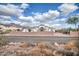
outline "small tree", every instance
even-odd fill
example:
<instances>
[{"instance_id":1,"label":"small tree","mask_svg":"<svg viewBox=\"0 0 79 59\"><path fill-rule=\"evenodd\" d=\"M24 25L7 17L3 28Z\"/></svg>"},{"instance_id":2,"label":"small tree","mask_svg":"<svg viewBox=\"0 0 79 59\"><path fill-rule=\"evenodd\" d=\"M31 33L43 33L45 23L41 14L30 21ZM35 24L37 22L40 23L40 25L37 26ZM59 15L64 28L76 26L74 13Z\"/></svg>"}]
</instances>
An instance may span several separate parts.
<instances>
[{"instance_id":1,"label":"small tree","mask_svg":"<svg viewBox=\"0 0 79 59\"><path fill-rule=\"evenodd\" d=\"M78 17L74 16L73 17L69 17L66 22L66 23L70 24L74 24L76 29L76 26L79 21Z\"/></svg>"}]
</instances>

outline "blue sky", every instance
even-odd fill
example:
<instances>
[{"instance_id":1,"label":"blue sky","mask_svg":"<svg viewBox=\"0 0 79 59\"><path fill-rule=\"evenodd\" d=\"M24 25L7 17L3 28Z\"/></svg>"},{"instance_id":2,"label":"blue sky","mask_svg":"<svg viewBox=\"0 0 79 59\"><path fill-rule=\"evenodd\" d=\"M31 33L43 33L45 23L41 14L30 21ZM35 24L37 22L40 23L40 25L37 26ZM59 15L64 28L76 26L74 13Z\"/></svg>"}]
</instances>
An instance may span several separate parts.
<instances>
[{"instance_id":1,"label":"blue sky","mask_svg":"<svg viewBox=\"0 0 79 59\"><path fill-rule=\"evenodd\" d=\"M38 3L40 4L37 3L33 4L35 3L31 3L28 9L26 9L24 15L31 15L32 12L37 13L37 12L42 13L47 12L49 10L54 10L59 9L57 7L62 4L54 4L50 3L52 4L48 3Z\"/></svg>"},{"instance_id":2,"label":"blue sky","mask_svg":"<svg viewBox=\"0 0 79 59\"><path fill-rule=\"evenodd\" d=\"M42 24L55 27L58 28L62 28L73 27L74 29L74 25L70 25L65 23L65 21L66 21L68 17L77 15L79 18L79 3L69 4L64 3L66 4L63 3L27 3L29 4L25 3L27 4L23 3L25 4L20 3L16 3L15 5L15 3L9 4L8 3L6 4L2 3L4 4L0 4L0 19L1 23L0 21L1 24L9 25L13 23L19 26L25 27L30 26L36 26Z\"/></svg>"}]
</instances>

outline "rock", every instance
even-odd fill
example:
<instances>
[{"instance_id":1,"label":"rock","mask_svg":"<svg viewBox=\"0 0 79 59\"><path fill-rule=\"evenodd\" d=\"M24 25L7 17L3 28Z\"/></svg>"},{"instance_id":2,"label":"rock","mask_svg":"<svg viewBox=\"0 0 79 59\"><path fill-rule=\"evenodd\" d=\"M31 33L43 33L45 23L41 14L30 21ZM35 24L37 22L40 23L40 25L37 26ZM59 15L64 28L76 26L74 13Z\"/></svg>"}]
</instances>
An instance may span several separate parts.
<instances>
[{"instance_id":1,"label":"rock","mask_svg":"<svg viewBox=\"0 0 79 59\"><path fill-rule=\"evenodd\" d=\"M63 56L63 53L60 51L55 50L54 52L53 50L53 55L56 56Z\"/></svg>"},{"instance_id":2,"label":"rock","mask_svg":"<svg viewBox=\"0 0 79 59\"><path fill-rule=\"evenodd\" d=\"M56 41L54 44L55 46L59 46L59 45Z\"/></svg>"},{"instance_id":3,"label":"rock","mask_svg":"<svg viewBox=\"0 0 79 59\"><path fill-rule=\"evenodd\" d=\"M48 49L42 49L42 53L46 56L53 56L53 54L52 50Z\"/></svg>"}]
</instances>

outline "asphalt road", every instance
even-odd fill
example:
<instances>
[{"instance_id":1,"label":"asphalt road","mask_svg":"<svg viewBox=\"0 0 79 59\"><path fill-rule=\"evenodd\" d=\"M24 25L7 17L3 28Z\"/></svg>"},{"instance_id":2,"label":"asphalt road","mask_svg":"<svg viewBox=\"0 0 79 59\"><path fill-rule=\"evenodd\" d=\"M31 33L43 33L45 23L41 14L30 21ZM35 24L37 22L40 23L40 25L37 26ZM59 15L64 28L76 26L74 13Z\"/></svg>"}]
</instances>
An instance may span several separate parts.
<instances>
[{"instance_id":1,"label":"asphalt road","mask_svg":"<svg viewBox=\"0 0 79 59\"><path fill-rule=\"evenodd\" d=\"M79 36L77 35L74 36L74 35L71 36L67 34L58 33L48 32L12 32L10 33L5 35L7 40L11 42L23 42L21 41L30 42L32 43L33 42L38 42L43 41L55 43L53 42L64 43L65 43L71 40L79 40Z\"/></svg>"},{"instance_id":2,"label":"asphalt road","mask_svg":"<svg viewBox=\"0 0 79 59\"><path fill-rule=\"evenodd\" d=\"M54 43L55 42L62 43L66 43L71 40L79 40L79 37L63 37L51 36L6 36L6 39L10 42L32 42L30 43L39 42L44 42L42 41L47 42Z\"/></svg>"}]
</instances>

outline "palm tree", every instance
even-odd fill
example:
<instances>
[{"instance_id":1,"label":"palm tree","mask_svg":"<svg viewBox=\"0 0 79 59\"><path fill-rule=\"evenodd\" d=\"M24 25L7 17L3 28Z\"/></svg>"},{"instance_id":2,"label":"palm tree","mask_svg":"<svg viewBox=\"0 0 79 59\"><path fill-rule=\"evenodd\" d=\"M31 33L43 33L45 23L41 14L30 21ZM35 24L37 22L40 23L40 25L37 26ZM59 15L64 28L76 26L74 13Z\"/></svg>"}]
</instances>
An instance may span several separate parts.
<instances>
[{"instance_id":1,"label":"palm tree","mask_svg":"<svg viewBox=\"0 0 79 59\"><path fill-rule=\"evenodd\" d=\"M66 22L66 23L70 24L74 24L75 25L75 29L78 22L79 22L79 18L75 16L72 17L69 17Z\"/></svg>"}]
</instances>

